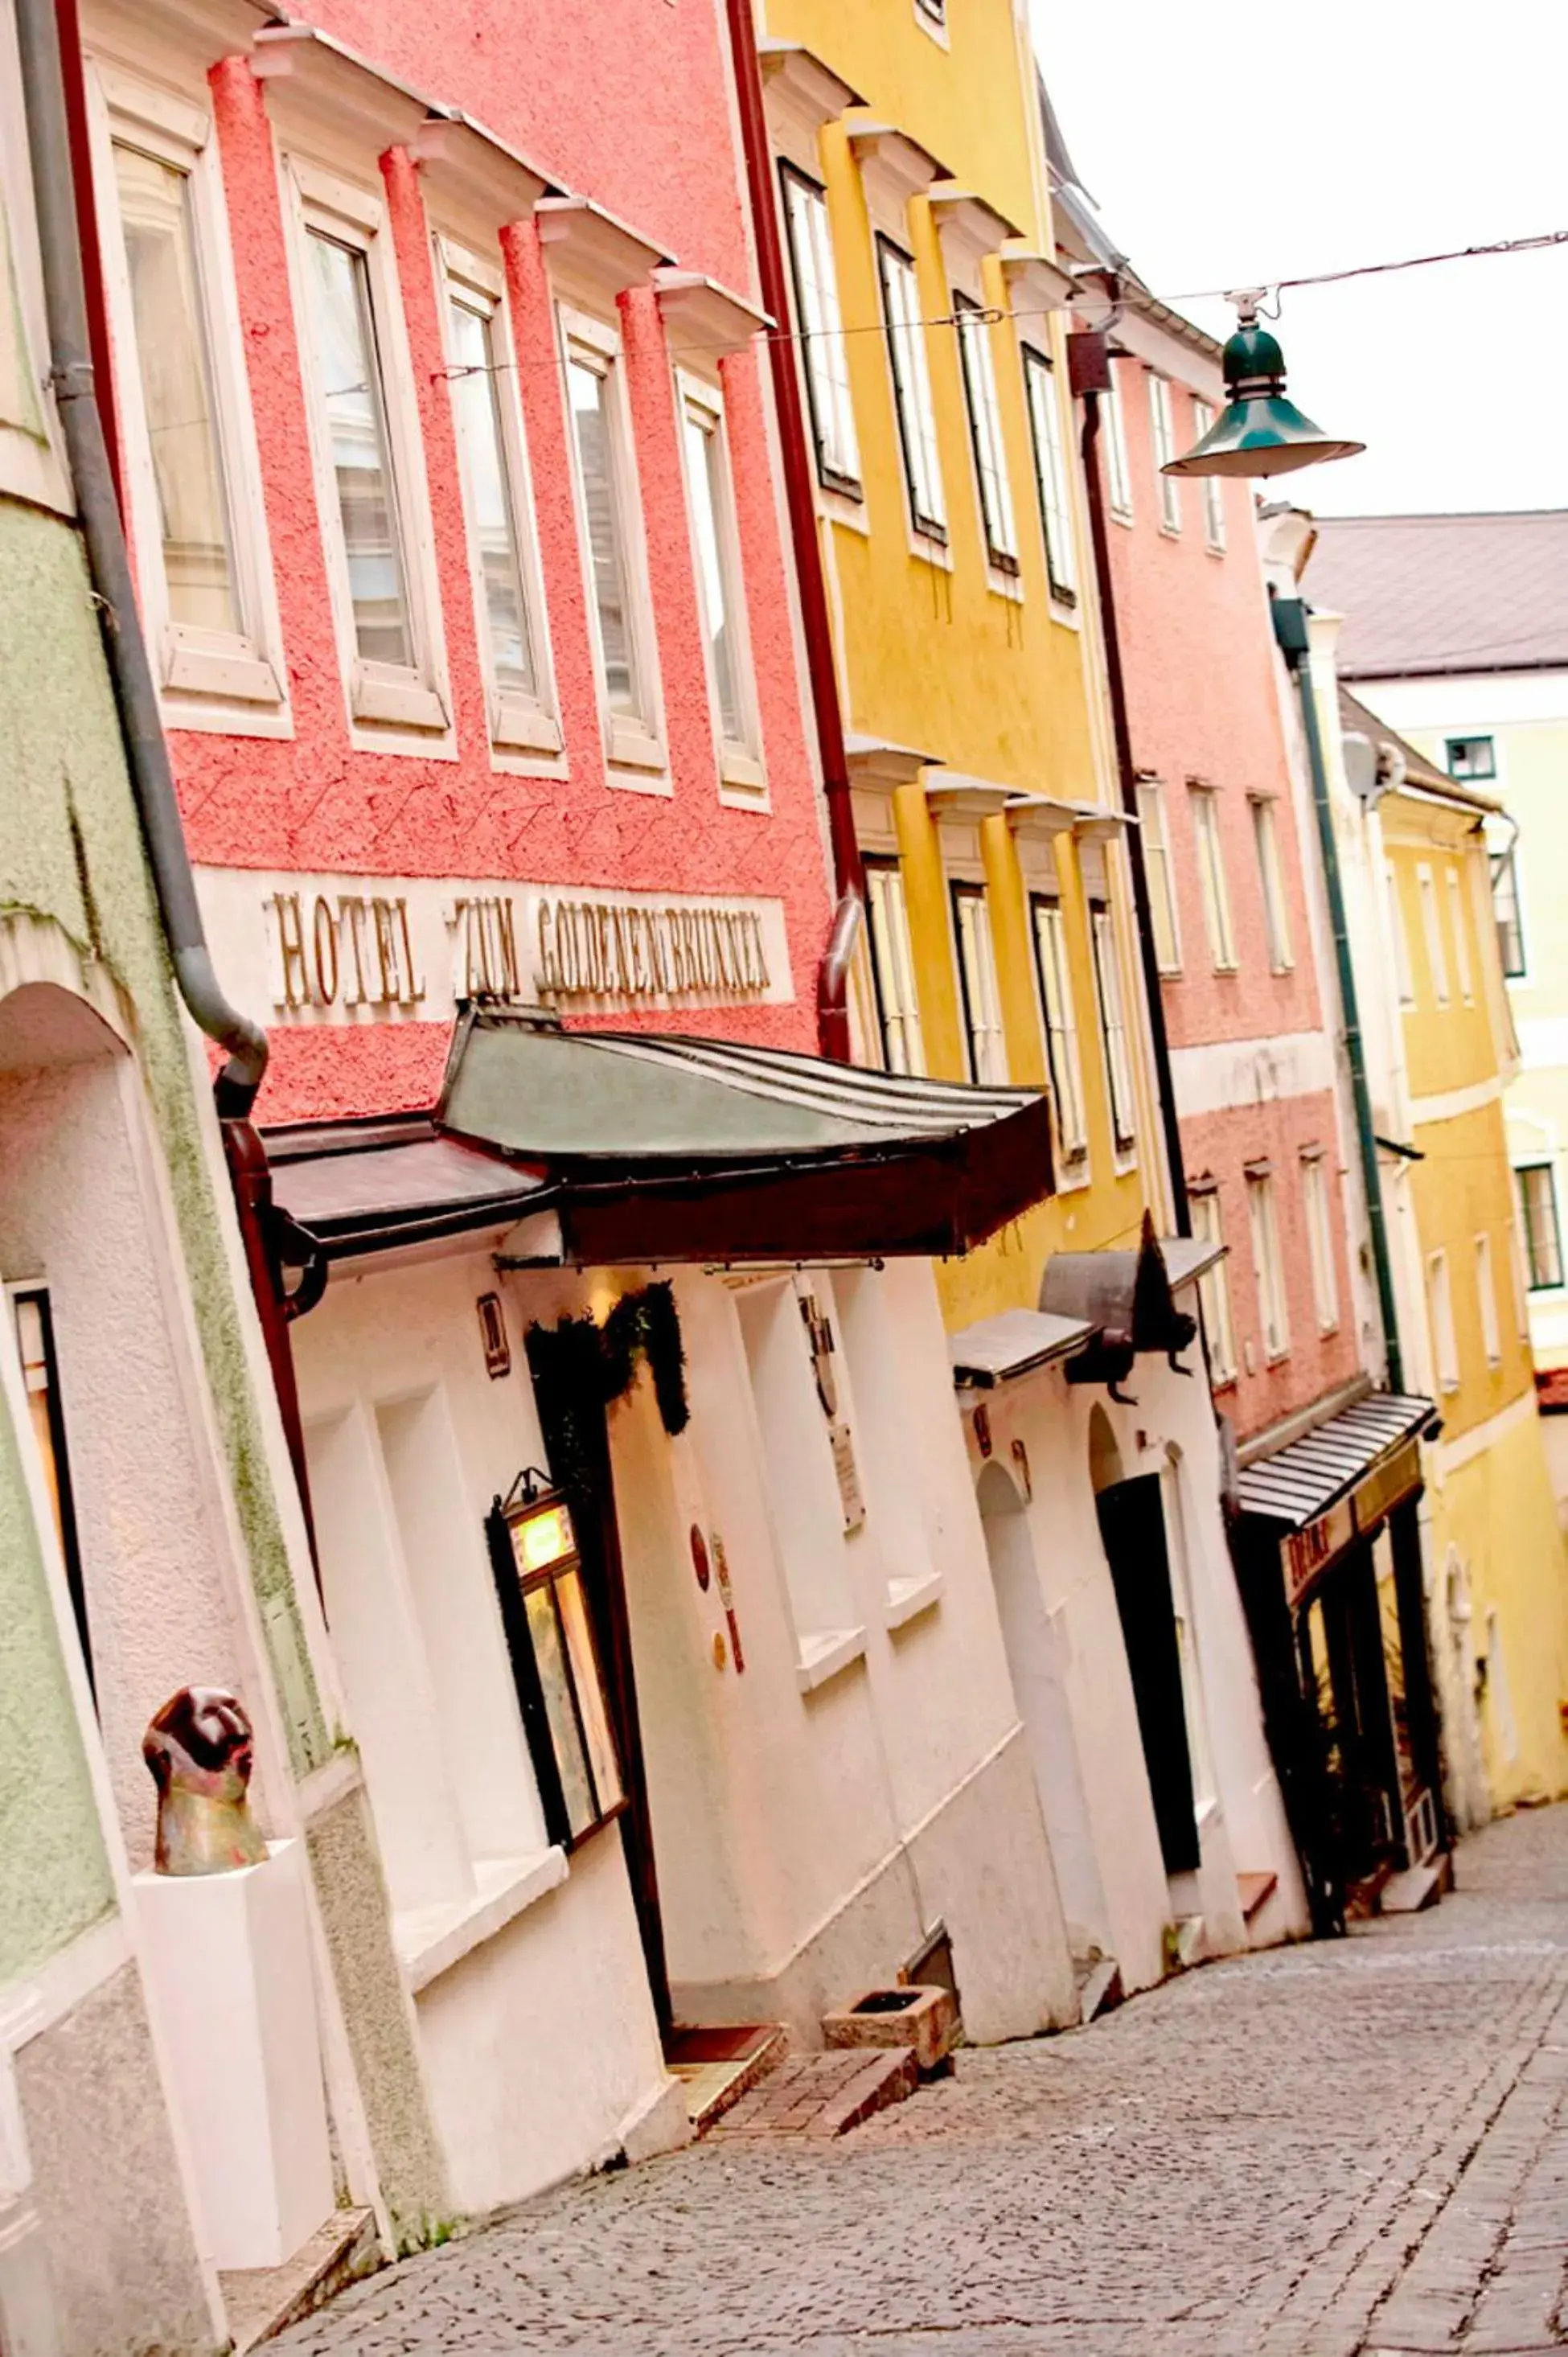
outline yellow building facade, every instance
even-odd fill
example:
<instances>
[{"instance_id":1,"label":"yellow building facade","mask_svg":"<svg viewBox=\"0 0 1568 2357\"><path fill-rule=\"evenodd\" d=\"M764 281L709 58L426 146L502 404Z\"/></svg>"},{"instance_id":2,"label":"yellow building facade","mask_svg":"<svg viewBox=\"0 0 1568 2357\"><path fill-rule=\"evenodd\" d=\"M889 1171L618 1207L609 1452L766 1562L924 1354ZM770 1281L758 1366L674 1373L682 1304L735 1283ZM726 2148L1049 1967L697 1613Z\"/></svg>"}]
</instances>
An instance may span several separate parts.
<instances>
[{"instance_id":1,"label":"yellow building facade","mask_svg":"<svg viewBox=\"0 0 1568 2357\"><path fill-rule=\"evenodd\" d=\"M1058 1120L1055 1194L1015 1228L941 1276L951 1326L1036 1303L1049 1253L1134 1243L1144 1202L1158 1183L1133 915L1101 693L1061 309L1069 284L1055 267L1036 83L1023 10L1011 0L978 0L959 9L892 0L846 9L827 0L767 0L760 49L817 457L819 522L870 918L851 1003L857 1060L949 1078L1050 1085Z\"/></svg>"},{"instance_id":2,"label":"yellow building facade","mask_svg":"<svg viewBox=\"0 0 1568 2357\"><path fill-rule=\"evenodd\" d=\"M1431 774L1431 791L1396 791L1379 808L1402 1059L1407 1143L1416 1155L1385 1180L1402 1237L1407 1373L1437 1402L1444 1426L1429 1459L1431 1627L1444 1684L1449 1771L1457 1789L1478 1782L1497 1809L1568 1791L1568 1569L1537 1412L1525 1275L1502 1104L1515 1054L1505 999L1483 826L1488 806Z\"/></svg>"}]
</instances>

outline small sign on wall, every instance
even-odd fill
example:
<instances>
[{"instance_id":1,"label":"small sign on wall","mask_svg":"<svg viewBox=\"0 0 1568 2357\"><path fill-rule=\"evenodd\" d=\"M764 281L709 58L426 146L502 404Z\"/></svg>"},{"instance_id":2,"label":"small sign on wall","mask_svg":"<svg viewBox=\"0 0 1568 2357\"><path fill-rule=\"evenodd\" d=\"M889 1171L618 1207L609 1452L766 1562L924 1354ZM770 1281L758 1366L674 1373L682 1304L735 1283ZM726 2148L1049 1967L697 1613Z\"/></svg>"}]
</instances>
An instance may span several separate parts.
<instances>
[{"instance_id":1,"label":"small sign on wall","mask_svg":"<svg viewBox=\"0 0 1568 2357\"><path fill-rule=\"evenodd\" d=\"M832 1325L812 1291L803 1288L798 1296L811 1351L816 1388L828 1426L832 1461L838 1484L846 1535L862 1527L865 1519L865 1509L849 1424L841 1413L837 1387L836 1350Z\"/></svg>"}]
</instances>

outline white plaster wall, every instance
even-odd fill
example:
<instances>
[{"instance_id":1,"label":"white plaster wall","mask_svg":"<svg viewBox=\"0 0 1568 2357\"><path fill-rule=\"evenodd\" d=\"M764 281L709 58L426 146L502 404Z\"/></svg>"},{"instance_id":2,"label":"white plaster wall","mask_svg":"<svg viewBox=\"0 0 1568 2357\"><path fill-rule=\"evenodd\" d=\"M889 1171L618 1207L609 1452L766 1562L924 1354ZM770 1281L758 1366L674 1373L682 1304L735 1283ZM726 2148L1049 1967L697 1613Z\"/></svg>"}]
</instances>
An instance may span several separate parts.
<instances>
[{"instance_id":1,"label":"white plaster wall","mask_svg":"<svg viewBox=\"0 0 1568 2357\"><path fill-rule=\"evenodd\" d=\"M483 1517L522 1466L544 1461L520 1324L511 1318L512 1372L495 1381L487 1374L476 1299L499 1286L488 1257L466 1253L365 1274L335 1275L320 1307L293 1329L331 1634L359 1744L404 1956L482 1899L501 1863L522 1867L547 1848L486 1551ZM457 2207L477 2212L518 2199L612 2148L628 2116L658 2098L666 2082L618 1831L607 1827L573 1855L564 1884L540 1896L418 1992L421 2058Z\"/></svg>"},{"instance_id":2,"label":"white plaster wall","mask_svg":"<svg viewBox=\"0 0 1568 2357\"><path fill-rule=\"evenodd\" d=\"M49 1286L103 1738L118 1815L134 1867L152 1864L156 1792L140 1753L145 1726L162 1703L188 1682L250 1689L252 1661L229 1598L209 1475L199 1457L184 1366L159 1278L165 1254L141 1189L132 1123L145 1116L134 1066L117 1053L0 1077L0 1125L7 1182L0 1197L0 1273L7 1282L38 1278ZM265 1748L255 1789L261 1816L268 1820Z\"/></svg>"},{"instance_id":3,"label":"white plaster wall","mask_svg":"<svg viewBox=\"0 0 1568 2357\"><path fill-rule=\"evenodd\" d=\"M658 2030L641 1965L637 1929L618 1835L611 1828L574 1854L571 1878L422 1993L417 2003L422 2054L457 2207L473 2215L514 2201L607 2156L665 2079Z\"/></svg>"},{"instance_id":4,"label":"white plaster wall","mask_svg":"<svg viewBox=\"0 0 1568 2357\"><path fill-rule=\"evenodd\" d=\"M693 1422L672 1445L664 1437L646 1383L611 1414L618 1491L671 1979L715 2013L780 1987L810 2032L809 2007L852 1996L856 1981L888 1977L940 1919L952 1934L972 2036L1012 2036L1071 2014L1067 1943L1036 1802L999 1770L990 1811L971 1812L963 1842L945 1846L936 1824L993 1770L1016 1725L980 1523L967 1475L934 1284L927 1264L904 1264L853 1279L878 1293L855 1298L819 1272L810 1277L839 1335L838 1379L866 1501L865 1527L844 1537L821 1408L791 1430L806 1460L788 1510L816 1500L816 1536L861 1649L828 1681L802 1692L800 1641L779 1542L779 1486L791 1469L763 1446L735 1291L693 1271L677 1277ZM717 1581L700 1589L687 1537L693 1522L723 1539L746 1666L737 1673ZM929 1600L896 1626L911 1579Z\"/></svg>"}]
</instances>

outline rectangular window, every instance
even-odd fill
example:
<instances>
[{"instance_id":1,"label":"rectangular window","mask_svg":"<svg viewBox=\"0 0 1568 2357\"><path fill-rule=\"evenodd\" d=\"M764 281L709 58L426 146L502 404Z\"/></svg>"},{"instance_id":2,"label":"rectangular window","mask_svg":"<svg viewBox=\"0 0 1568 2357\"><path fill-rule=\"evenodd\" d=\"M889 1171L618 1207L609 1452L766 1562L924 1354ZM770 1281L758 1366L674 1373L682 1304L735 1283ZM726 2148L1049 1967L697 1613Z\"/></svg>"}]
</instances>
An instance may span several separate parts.
<instances>
[{"instance_id":1,"label":"rectangular window","mask_svg":"<svg viewBox=\"0 0 1568 2357\"><path fill-rule=\"evenodd\" d=\"M664 767L633 439L618 337L603 323L563 311L566 384L593 635L607 757L611 762L651 770Z\"/></svg>"},{"instance_id":2,"label":"rectangular window","mask_svg":"<svg viewBox=\"0 0 1568 2357\"><path fill-rule=\"evenodd\" d=\"M1485 1351L1488 1365L1495 1367L1502 1361L1500 1329L1490 1235L1482 1232L1475 1237L1476 1275Z\"/></svg>"},{"instance_id":3,"label":"rectangular window","mask_svg":"<svg viewBox=\"0 0 1568 2357\"><path fill-rule=\"evenodd\" d=\"M1190 795L1203 902L1212 963L1217 971L1234 971L1237 963L1233 927L1220 839L1218 796L1210 787L1194 787Z\"/></svg>"},{"instance_id":4,"label":"rectangular window","mask_svg":"<svg viewBox=\"0 0 1568 2357\"><path fill-rule=\"evenodd\" d=\"M950 888L965 1028L970 1079L977 1084L1006 1084L1009 1078L988 905L983 886L954 881Z\"/></svg>"},{"instance_id":5,"label":"rectangular window","mask_svg":"<svg viewBox=\"0 0 1568 2357\"><path fill-rule=\"evenodd\" d=\"M499 267L440 242L446 287L448 370L492 742L499 748L556 752L562 743L560 727L548 704L541 614L542 594L534 543L521 410Z\"/></svg>"},{"instance_id":6,"label":"rectangular window","mask_svg":"<svg viewBox=\"0 0 1568 2357\"><path fill-rule=\"evenodd\" d=\"M721 774L727 785L756 791L764 784L752 683L738 538L722 397L714 386L682 375L680 380L682 438L698 593Z\"/></svg>"},{"instance_id":7,"label":"rectangular window","mask_svg":"<svg viewBox=\"0 0 1568 2357\"><path fill-rule=\"evenodd\" d=\"M860 463L825 191L788 163L780 163L780 173L797 314L819 478L823 486L859 497Z\"/></svg>"},{"instance_id":8,"label":"rectangular window","mask_svg":"<svg viewBox=\"0 0 1568 2357\"><path fill-rule=\"evenodd\" d=\"M1554 1170L1550 1162L1516 1166L1515 1176L1523 1232L1524 1260L1530 1292L1561 1288L1563 1280Z\"/></svg>"},{"instance_id":9,"label":"rectangular window","mask_svg":"<svg viewBox=\"0 0 1568 2357\"><path fill-rule=\"evenodd\" d=\"M1091 942L1114 1140L1119 1152L1129 1151L1135 1142L1136 1129L1133 1076L1122 1001L1114 923L1109 905L1096 901L1090 904Z\"/></svg>"},{"instance_id":10,"label":"rectangular window","mask_svg":"<svg viewBox=\"0 0 1568 2357\"><path fill-rule=\"evenodd\" d=\"M1391 941L1393 953L1398 995L1401 1006L1409 1006L1415 1003L1415 992L1410 954L1409 939L1404 921L1402 901L1395 869L1391 862L1385 866L1385 884L1389 914Z\"/></svg>"},{"instance_id":11,"label":"rectangular window","mask_svg":"<svg viewBox=\"0 0 1568 2357\"><path fill-rule=\"evenodd\" d=\"M1489 856L1492 900L1501 966L1506 979L1524 978L1527 969L1519 886L1514 848Z\"/></svg>"},{"instance_id":12,"label":"rectangular window","mask_svg":"<svg viewBox=\"0 0 1568 2357\"><path fill-rule=\"evenodd\" d=\"M1109 362L1110 389L1101 398L1108 496L1112 511L1125 522L1132 520L1133 505L1124 419L1117 361L1113 359Z\"/></svg>"},{"instance_id":13,"label":"rectangular window","mask_svg":"<svg viewBox=\"0 0 1568 2357\"><path fill-rule=\"evenodd\" d=\"M1227 543L1223 478L1207 476L1200 479L1206 546L1213 553L1224 553ZM1209 404L1195 398L1192 404L1195 442L1208 433L1215 421L1215 414Z\"/></svg>"},{"instance_id":14,"label":"rectangular window","mask_svg":"<svg viewBox=\"0 0 1568 2357\"><path fill-rule=\"evenodd\" d=\"M1276 807L1273 798L1259 796L1252 799L1251 809L1271 970L1277 974L1290 971L1294 964L1278 839Z\"/></svg>"},{"instance_id":15,"label":"rectangular window","mask_svg":"<svg viewBox=\"0 0 1568 2357\"><path fill-rule=\"evenodd\" d=\"M878 234L876 244L897 411L911 518L915 530L945 544L947 533L935 421L917 274L913 260L886 237Z\"/></svg>"},{"instance_id":16,"label":"rectangular window","mask_svg":"<svg viewBox=\"0 0 1568 2357\"><path fill-rule=\"evenodd\" d=\"M1302 1188L1318 1331L1325 1335L1334 1332L1340 1323L1335 1246L1335 1232L1328 1178L1322 1152L1315 1150L1302 1157Z\"/></svg>"},{"instance_id":17,"label":"rectangular window","mask_svg":"<svg viewBox=\"0 0 1568 2357\"><path fill-rule=\"evenodd\" d=\"M300 215L297 255L302 365L307 384L321 512L338 638L355 720L392 727L444 732L450 721L441 677L429 517L424 512L424 478L394 260L380 198L295 160L291 171Z\"/></svg>"},{"instance_id":18,"label":"rectangular window","mask_svg":"<svg viewBox=\"0 0 1568 2357\"><path fill-rule=\"evenodd\" d=\"M1051 361L1033 347L1022 346L1022 360L1049 586L1052 596L1064 605L1076 603L1076 576L1067 471L1065 468L1056 376Z\"/></svg>"},{"instance_id":19,"label":"rectangular window","mask_svg":"<svg viewBox=\"0 0 1568 2357\"><path fill-rule=\"evenodd\" d=\"M1423 862L1416 869L1418 895L1430 978L1435 1001L1440 1006L1448 1005L1450 996L1449 981L1442 933L1441 909L1433 870Z\"/></svg>"},{"instance_id":20,"label":"rectangular window","mask_svg":"<svg viewBox=\"0 0 1568 2357\"><path fill-rule=\"evenodd\" d=\"M1059 900L1036 894L1030 903L1036 967L1044 1011L1049 1068L1060 1156L1065 1164L1079 1160L1087 1151L1087 1126L1077 1023L1063 914Z\"/></svg>"},{"instance_id":21,"label":"rectangular window","mask_svg":"<svg viewBox=\"0 0 1568 2357\"><path fill-rule=\"evenodd\" d=\"M1455 1391L1460 1382L1460 1369L1448 1263L1446 1252L1441 1249L1427 1255L1427 1300L1434 1361L1439 1387L1443 1392Z\"/></svg>"},{"instance_id":22,"label":"rectangular window","mask_svg":"<svg viewBox=\"0 0 1568 2357\"><path fill-rule=\"evenodd\" d=\"M1462 1002L1467 1005L1474 1004L1473 973L1462 896L1461 879L1457 868L1451 866L1446 871L1446 886L1454 945L1455 971Z\"/></svg>"},{"instance_id":23,"label":"rectangular window","mask_svg":"<svg viewBox=\"0 0 1568 2357\"><path fill-rule=\"evenodd\" d=\"M897 1073L923 1073L925 1065L906 901L901 873L897 859L865 859L872 974L884 1068Z\"/></svg>"},{"instance_id":24,"label":"rectangular window","mask_svg":"<svg viewBox=\"0 0 1568 2357\"><path fill-rule=\"evenodd\" d=\"M1178 479L1161 471L1176 456L1176 448L1170 382L1162 376L1151 373L1148 378L1153 448L1163 529L1176 533L1182 526Z\"/></svg>"},{"instance_id":25,"label":"rectangular window","mask_svg":"<svg viewBox=\"0 0 1568 2357\"><path fill-rule=\"evenodd\" d=\"M1491 736L1448 737L1445 744L1445 762L1449 774L1457 780L1491 780L1496 777L1495 743Z\"/></svg>"},{"instance_id":26,"label":"rectangular window","mask_svg":"<svg viewBox=\"0 0 1568 2357\"><path fill-rule=\"evenodd\" d=\"M980 305L955 291L952 299L988 560L994 568L1012 576L1019 572L1017 535L1004 444L988 316Z\"/></svg>"},{"instance_id":27,"label":"rectangular window","mask_svg":"<svg viewBox=\"0 0 1568 2357\"><path fill-rule=\"evenodd\" d=\"M265 734L286 725L276 617L216 155L204 109L96 66L91 84L105 280L117 359L116 385L124 439L127 500L147 634L158 684L165 694L238 706L231 725Z\"/></svg>"},{"instance_id":28,"label":"rectangular window","mask_svg":"<svg viewBox=\"0 0 1568 2357\"><path fill-rule=\"evenodd\" d=\"M1273 1177L1267 1170L1249 1170L1246 1174L1247 1197L1254 1266L1266 1357L1271 1362L1287 1354L1289 1348L1288 1315Z\"/></svg>"},{"instance_id":29,"label":"rectangular window","mask_svg":"<svg viewBox=\"0 0 1568 2357\"><path fill-rule=\"evenodd\" d=\"M1157 966L1162 974L1176 974L1181 969L1179 937L1170 853L1166 834L1163 789L1156 780L1140 780L1135 789Z\"/></svg>"},{"instance_id":30,"label":"rectangular window","mask_svg":"<svg viewBox=\"0 0 1568 2357\"><path fill-rule=\"evenodd\" d=\"M1212 1383L1218 1386L1235 1381L1238 1366L1227 1260L1221 1256L1197 1281ZM1211 1188L1191 1192L1188 1199L1191 1228L1195 1241L1213 1248L1224 1244L1218 1192Z\"/></svg>"},{"instance_id":31,"label":"rectangular window","mask_svg":"<svg viewBox=\"0 0 1568 2357\"><path fill-rule=\"evenodd\" d=\"M499 1510L492 1519L491 1546L518 1692L550 1838L570 1850L622 1808L625 1797L575 1534L568 1507L556 1496L536 1505Z\"/></svg>"}]
</instances>

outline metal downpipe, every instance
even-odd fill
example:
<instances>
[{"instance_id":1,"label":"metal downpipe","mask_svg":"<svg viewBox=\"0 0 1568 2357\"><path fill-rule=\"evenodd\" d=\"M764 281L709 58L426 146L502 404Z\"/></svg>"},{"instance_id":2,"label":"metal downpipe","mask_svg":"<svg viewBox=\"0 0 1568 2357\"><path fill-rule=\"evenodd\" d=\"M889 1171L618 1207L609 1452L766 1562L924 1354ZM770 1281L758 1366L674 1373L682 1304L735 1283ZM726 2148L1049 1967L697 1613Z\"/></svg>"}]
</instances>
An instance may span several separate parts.
<instances>
[{"instance_id":1,"label":"metal downpipe","mask_svg":"<svg viewBox=\"0 0 1568 2357\"><path fill-rule=\"evenodd\" d=\"M165 931L181 996L199 1028L229 1053L214 1091L219 1113L224 1120L247 1119L267 1067L269 1049L266 1031L232 1006L220 989L208 948L138 609L113 474L95 388L59 40L53 0L16 0L16 16L50 341L50 382L55 392L135 801Z\"/></svg>"}]
</instances>

